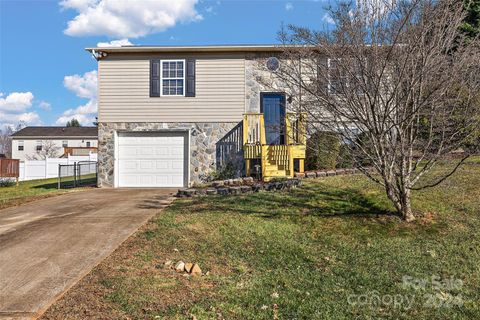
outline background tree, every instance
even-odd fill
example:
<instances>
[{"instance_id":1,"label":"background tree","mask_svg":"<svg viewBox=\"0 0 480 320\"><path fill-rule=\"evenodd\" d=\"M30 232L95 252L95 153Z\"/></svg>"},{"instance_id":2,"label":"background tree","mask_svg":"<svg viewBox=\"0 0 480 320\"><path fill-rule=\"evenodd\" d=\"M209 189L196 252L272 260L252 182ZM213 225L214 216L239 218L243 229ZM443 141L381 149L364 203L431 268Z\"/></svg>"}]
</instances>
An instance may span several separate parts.
<instances>
[{"instance_id":1,"label":"background tree","mask_svg":"<svg viewBox=\"0 0 480 320\"><path fill-rule=\"evenodd\" d=\"M66 123L66 127L81 127L81 125L79 121L75 118L72 118L71 120Z\"/></svg>"},{"instance_id":2,"label":"background tree","mask_svg":"<svg viewBox=\"0 0 480 320\"><path fill-rule=\"evenodd\" d=\"M480 51L478 36L465 41L466 34L460 30L467 14L462 2L451 0L412 0L408 1L358 1L356 5L340 3L330 12L336 26L332 29L319 31L293 26L278 33L283 45L284 62L276 74L294 95L294 108L308 114L310 131L336 131L350 150L355 165L372 180L381 185L398 212L407 222L415 219L411 204L411 191L437 185L455 172L462 162L476 150L477 146L466 148L467 143L471 146L479 127L480 101ZM436 164L460 149L462 155L447 172L431 174ZM373 171L362 165L366 163L373 167Z\"/></svg>"},{"instance_id":3,"label":"background tree","mask_svg":"<svg viewBox=\"0 0 480 320\"><path fill-rule=\"evenodd\" d=\"M26 156L28 160L43 160L47 158L58 158L61 154L60 150L62 149L52 141L50 140L43 140L42 143L42 149L41 151L37 151L35 155L31 156Z\"/></svg>"},{"instance_id":4,"label":"background tree","mask_svg":"<svg viewBox=\"0 0 480 320\"><path fill-rule=\"evenodd\" d=\"M8 159L11 155L11 140L10 135L14 133L10 126L6 126L2 129L0 129L0 154L5 154Z\"/></svg>"},{"instance_id":5,"label":"background tree","mask_svg":"<svg viewBox=\"0 0 480 320\"><path fill-rule=\"evenodd\" d=\"M464 0L464 5L466 13L465 19L463 24L461 25L460 29L467 37L472 38L477 37L480 33L480 0Z\"/></svg>"},{"instance_id":6,"label":"background tree","mask_svg":"<svg viewBox=\"0 0 480 320\"><path fill-rule=\"evenodd\" d=\"M7 158L11 158L11 135L16 132L22 129L26 126L25 122L21 121L14 127L9 125L5 125L2 130L1 128L0 131L0 153L5 154Z\"/></svg>"}]
</instances>

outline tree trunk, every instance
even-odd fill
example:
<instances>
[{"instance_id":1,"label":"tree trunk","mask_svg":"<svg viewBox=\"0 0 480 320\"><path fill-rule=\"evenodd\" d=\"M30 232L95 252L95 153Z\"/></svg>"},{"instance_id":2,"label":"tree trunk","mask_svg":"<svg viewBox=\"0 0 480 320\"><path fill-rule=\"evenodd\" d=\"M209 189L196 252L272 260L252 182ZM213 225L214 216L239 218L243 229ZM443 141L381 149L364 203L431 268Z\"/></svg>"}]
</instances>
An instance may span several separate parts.
<instances>
[{"instance_id":1,"label":"tree trunk","mask_svg":"<svg viewBox=\"0 0 480 320\"><path fill-rule=\"evenodd\" d=\"M404 187L403 191L398 191L400 190L394 188L390 183L386 183L386 191L388 198L392 201L399 215L407 222L411 222L415 220L411 206L411 192L409 188Z\"/></svg>"},{"instance_id":2,"label":"tree trunk","mask_svg":"<svg viewBox=\"0 0 480 320\"><path fill-rule=\"evenodd\" d=\"M411 222L415 220L415 216L413 214L411 206L411 198L410 189L408 189L400 195L400 200L401 204L400 209L400 215L401 213L403 219L408 222Z\"/></svg>"}]
</instances>

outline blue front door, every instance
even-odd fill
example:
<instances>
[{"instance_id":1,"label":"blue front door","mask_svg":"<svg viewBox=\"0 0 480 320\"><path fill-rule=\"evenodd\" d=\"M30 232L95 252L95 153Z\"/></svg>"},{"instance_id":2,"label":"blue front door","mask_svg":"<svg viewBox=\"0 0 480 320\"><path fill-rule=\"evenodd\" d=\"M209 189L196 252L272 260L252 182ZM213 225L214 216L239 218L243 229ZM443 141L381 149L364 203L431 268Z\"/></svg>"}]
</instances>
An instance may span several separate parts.
<instances>
[{"instance_id":1,"label":"blue front door","mask_svg":"<svg viewBox=\"0 0 480 320\"><path fill-rule=\"evenodd\" d=\"M266 139L266 143L270 145L277 145L285 143L285 127L284 123L285 115L285 95L282 93L261 93L261 111L264 115L265 125Z\"/></svg>"}]
</instances>

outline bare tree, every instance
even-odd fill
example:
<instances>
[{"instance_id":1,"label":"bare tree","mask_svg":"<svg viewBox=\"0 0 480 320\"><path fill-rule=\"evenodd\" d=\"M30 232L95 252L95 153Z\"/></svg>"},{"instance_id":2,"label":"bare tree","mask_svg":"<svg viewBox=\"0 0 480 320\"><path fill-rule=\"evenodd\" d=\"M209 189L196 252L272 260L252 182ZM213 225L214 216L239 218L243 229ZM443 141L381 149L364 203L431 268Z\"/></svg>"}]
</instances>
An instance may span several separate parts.
<instances>
[{"instance_id":1,"label":"bare tree","mask_svg":"<svg viewBox=\"0 0 480 320\"><path fill-rule=\"evenodd\" d=\"M478 37L465 42L459 29L465 15L461 0L430 0L380 1L358 1L355 5L339 3L330 14L336 26L325 31L315 31L293 26L278 33L283 45L283 63L276 75L295 95L297 111L308 113L311 129L336 131L350 149L356 164L369 178L383 186L387 195L403 218L409 222L415 219L411 204L411 191L437 185L455 172L462 162L475 151L475 140L479 130L480 106L480 49ZM440 176L429 175L437 163L458 150L462 150L462 157L456 159L455 165ZM366 163L373 168L373 172L365 167Z\"/></svg>"},{"instance_id":2,"label":"bare tree","mask_svg":"<svg viewBox=\"0 0 480 320\"><path fill-rule=\"evenodd\" d=\"M61 147L60 147L51 140L46 140L42 141L42 149L38 151L35 155L26 157L30 160L43 160L47 158L55 158L59 156L60 156L60 151Z\"/></svg>"},{"instance_id":3,"label":"bare tree","mask_svg":"<svg viewBox=\"0 0 480 320\"><path fill-rule=\"evenodd\" d=\"M13 132L13 131L10 126L5 126L3 130L0 129L0 152L1 154L5 154L7 158L11 156L11 140L10 136Z\"/></svg>"}]
</instances>

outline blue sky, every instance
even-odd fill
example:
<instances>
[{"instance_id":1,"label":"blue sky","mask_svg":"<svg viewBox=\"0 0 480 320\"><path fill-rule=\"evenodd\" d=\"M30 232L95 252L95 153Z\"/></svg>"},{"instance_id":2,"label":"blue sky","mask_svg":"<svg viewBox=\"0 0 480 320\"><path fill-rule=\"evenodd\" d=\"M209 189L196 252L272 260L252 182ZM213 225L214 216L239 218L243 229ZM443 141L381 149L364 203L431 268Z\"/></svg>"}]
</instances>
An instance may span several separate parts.
<instances>
[{"instance_id":1,"label":"blue sky","mask_svg":"<svg viewBox=\"0 0 480 320\"><path fill-rule=\"evenodd\" d=\"M91 125L96 109L96 62L83 48L117 40L138 45L191 45L214 44L266 44L277 43L276 37L281 24L294 24L319 29L326 26L325 11L327 1L226 1L169 0L165 1L88 0L38 1L17 1L0 0L0 126L15 125L21 120L30 125L63 125L69 118L76 117L86 125Z\"/></svg>"}]
</instances>

